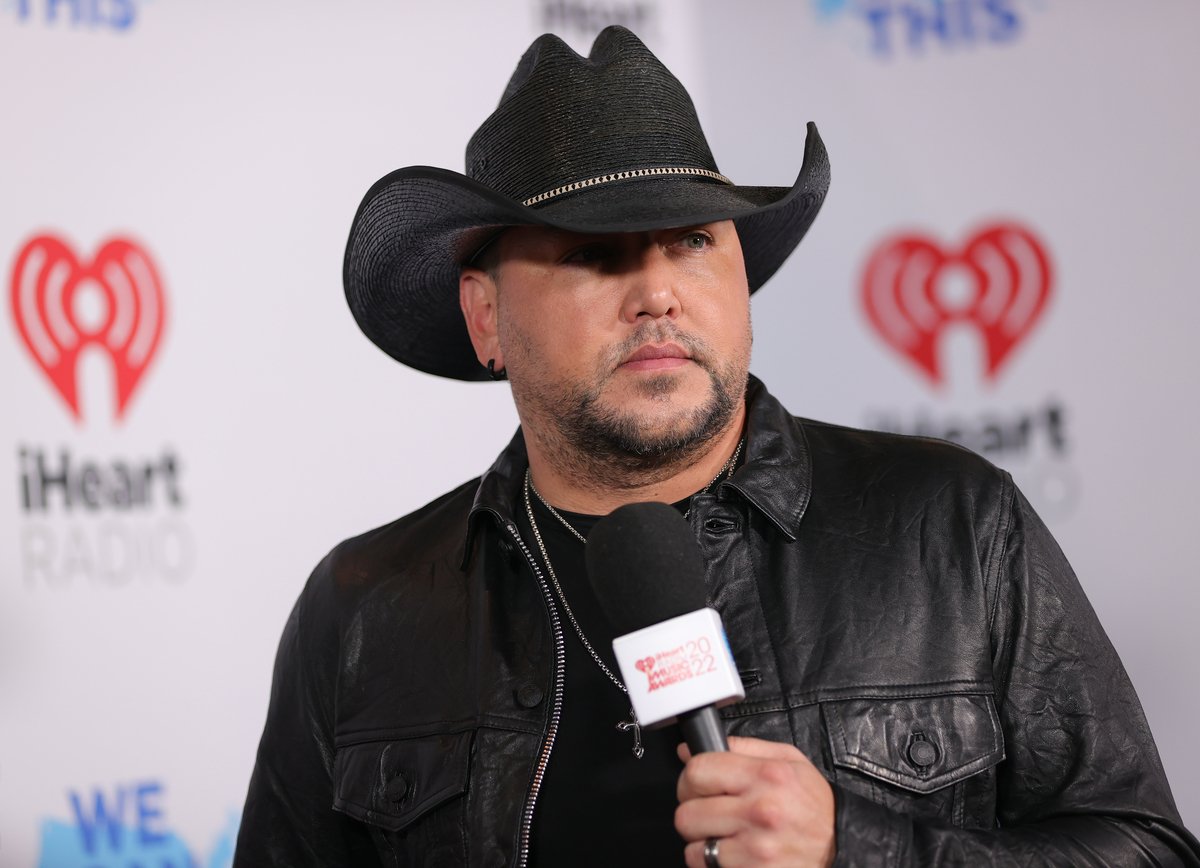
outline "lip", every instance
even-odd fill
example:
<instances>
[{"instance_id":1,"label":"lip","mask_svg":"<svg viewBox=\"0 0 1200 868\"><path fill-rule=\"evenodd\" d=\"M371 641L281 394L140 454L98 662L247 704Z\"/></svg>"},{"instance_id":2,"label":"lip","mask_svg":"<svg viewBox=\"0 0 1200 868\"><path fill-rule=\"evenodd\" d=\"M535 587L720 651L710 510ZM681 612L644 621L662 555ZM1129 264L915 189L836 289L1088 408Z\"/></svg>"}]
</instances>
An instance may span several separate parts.
<instances>
[{"instance_id":1,"label":"lip","mask_svg":"<svg viewBox=\"0 0 1200 868\"><path fill-rule=\"evenodd\" d=\"M691 362L691 357L685 349L673 342L659 345L649 344L645 345L629 356L622 364L623 369L638 371L653 371L675 368Z\"/></svg>"}]
</instances>

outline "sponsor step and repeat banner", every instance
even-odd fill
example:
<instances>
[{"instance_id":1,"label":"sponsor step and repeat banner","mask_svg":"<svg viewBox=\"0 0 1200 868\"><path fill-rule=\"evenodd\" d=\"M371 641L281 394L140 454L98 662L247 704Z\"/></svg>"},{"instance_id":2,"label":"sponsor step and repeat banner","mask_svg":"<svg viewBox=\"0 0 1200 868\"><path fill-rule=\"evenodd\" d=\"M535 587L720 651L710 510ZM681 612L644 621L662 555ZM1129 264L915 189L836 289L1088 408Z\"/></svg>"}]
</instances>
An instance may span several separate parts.
<instances>
[{"instance_id":1,"label":"sponsor step and repeat banner","mask_svg":"<svg viewBox=\"0 0 1200 868\"><path fill-rule=\"evenodd\" d=\"M493 107L521 51L537 33L554 29L582 52L605 23L624 23L637 31L693 90L721 169L741 184L788 184L800 167L805 120L816 120L831 152L835 181L824 211L798 253L755 299L755 370L795 412L835 422L954 439L1010 469L1063 544L1138 686L1186 821L1200 826L1200 767L1188 749L1200 647L1189 622L1200 600L1187 547L1200 471L1190 457L1199 355L1189 331L1200 313L1186 250L1200 214L1200 117L1180 110L1200 69L1187 39L1200 23L1195 4L1016 0L820 0L766 3L509 0L505 2L187 3L176 0L0 0L0 108L7 130L0 169L0 260L7 297L0 340L0 692L0 868L227 867L267 700L275 642L308 572L334 542L405 513L486 468L517 424L505 386L445 382L396 366L359 335L340 293L341 250L357 203L371 182L402 164L460 166L466 138Z\"/></svg>"}]
</instances>

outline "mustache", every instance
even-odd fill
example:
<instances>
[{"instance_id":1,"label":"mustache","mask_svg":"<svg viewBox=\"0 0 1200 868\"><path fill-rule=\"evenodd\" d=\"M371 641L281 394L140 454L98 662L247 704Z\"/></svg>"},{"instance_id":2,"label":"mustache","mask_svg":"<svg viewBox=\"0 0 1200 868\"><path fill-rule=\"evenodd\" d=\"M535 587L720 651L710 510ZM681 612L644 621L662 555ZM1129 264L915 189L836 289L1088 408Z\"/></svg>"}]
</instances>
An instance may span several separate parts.
<instances>
[{"instance_id":1,"label":"mustache","mask_svg":"<svg viewBox=\"0 0 1200 868\"><path fill-rule=\"evenodd\" d=\"M647 344L675 343L685 349L694 362L706 368L710 353L710 349L706 341L686 332L669 322L654 321L642 324L627 338L610 348L606 359L611 369L615 370L628 357Z\"/></svg>"}]
</instances>

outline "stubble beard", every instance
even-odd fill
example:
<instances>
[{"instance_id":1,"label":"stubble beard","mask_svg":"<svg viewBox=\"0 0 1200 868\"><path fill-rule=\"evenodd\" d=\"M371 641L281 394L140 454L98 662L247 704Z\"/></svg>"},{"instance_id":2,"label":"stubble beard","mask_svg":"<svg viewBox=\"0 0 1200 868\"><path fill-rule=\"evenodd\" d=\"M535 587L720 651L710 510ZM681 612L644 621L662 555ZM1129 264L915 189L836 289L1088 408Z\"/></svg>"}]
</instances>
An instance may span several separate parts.
<instances>
[{"instance_id":1,"label":"stubble beard","mask_svg":"<svg viewBox=\"0 0 1200 868\"><path fill-rule=\"evenodd\" d=\"M706 343L679 331L669 324L650 323L605 354L592 381L584 384L555 383L539 375L532 365L530 372L509 370L513 394L527 431L559 471L592 488L627 490L666 480L688 466L731 422L744 397L748 379L748 352L718 364ZM657 425L640 412L604 401L604 391L620 362L646 343L675 342L689 351L695 363L709 376L709 394L704 401L665 425ZM635 387L644 399L666 403L686 388L675 373L643 377Z\"/></svg>"}]
</instances>

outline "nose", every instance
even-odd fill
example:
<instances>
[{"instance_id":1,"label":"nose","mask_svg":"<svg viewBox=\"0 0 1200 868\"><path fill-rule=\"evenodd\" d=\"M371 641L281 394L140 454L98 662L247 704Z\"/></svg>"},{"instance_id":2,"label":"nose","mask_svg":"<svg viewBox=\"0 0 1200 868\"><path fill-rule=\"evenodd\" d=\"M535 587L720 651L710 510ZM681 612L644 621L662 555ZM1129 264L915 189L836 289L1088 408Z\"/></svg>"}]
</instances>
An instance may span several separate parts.
<instances>
[{"instance_id":1,"label":"nose","mask_svg":"<svg viewBox=\"0 0 1200 868\"><path fill-rule=\"evenodd\" d=\"M635 266L626 273L627 287L622 307L622 318L631 325L644 317L655 319L662 317L677 318L682 310L677 287L678 274L669 257L657 244L650 244L644 249Z\"/></svg>"}]
</instances>

